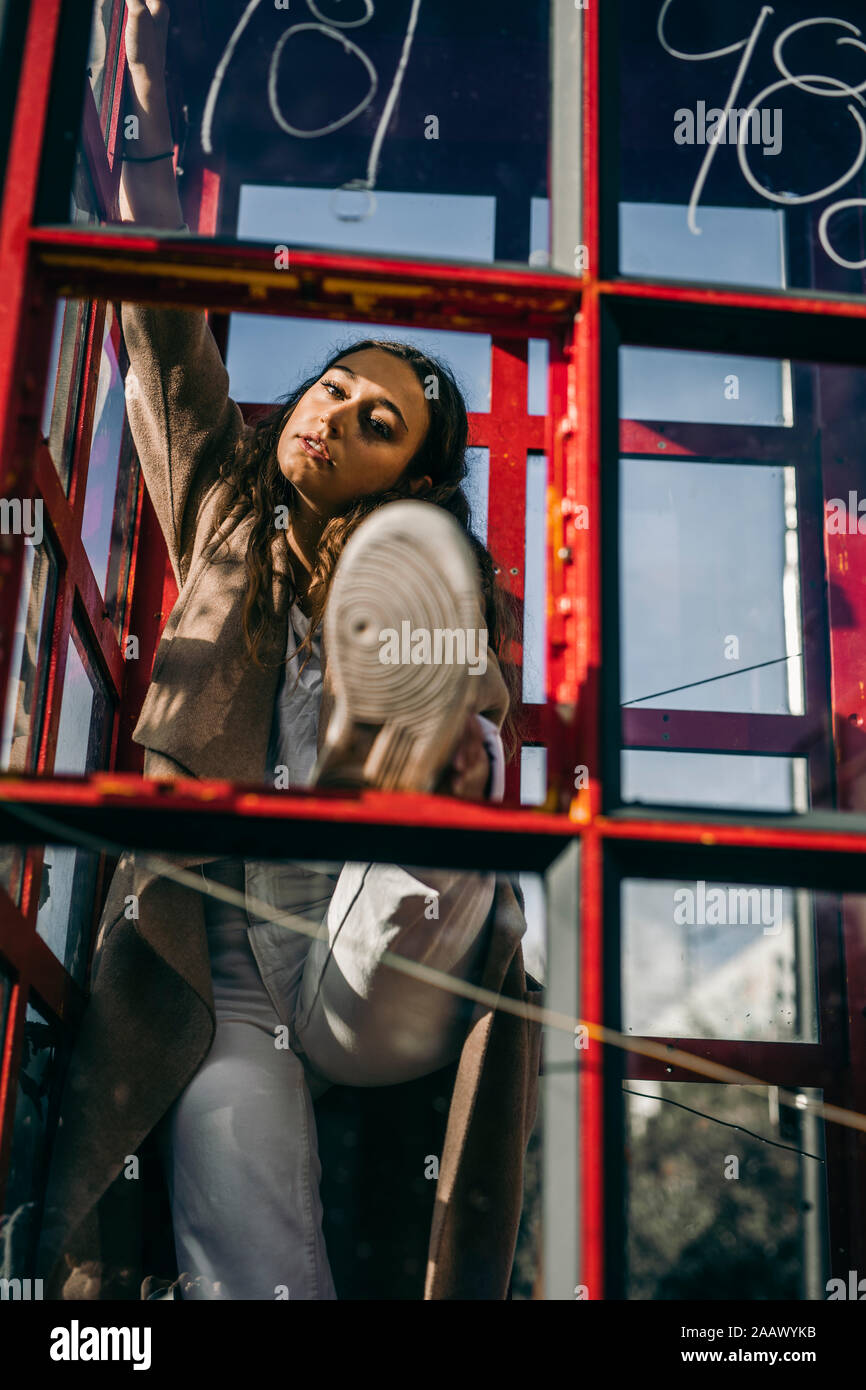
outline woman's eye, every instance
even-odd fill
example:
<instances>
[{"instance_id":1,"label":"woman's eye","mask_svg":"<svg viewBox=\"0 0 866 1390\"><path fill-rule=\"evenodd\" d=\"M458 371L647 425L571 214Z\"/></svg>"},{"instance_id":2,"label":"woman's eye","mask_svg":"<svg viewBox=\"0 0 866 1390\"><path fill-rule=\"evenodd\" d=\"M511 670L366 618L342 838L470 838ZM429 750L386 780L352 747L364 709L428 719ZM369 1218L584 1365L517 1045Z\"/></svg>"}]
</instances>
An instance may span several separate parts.
<instances>
[{"instance_id":1,"label":"woman's eye","mask_svg":"<svg viewBox=\"0 0 866 1390\"><path fill-rule=\"evenodd\" d=\"M392 433L390 426L383 421L374 417L370 417L370 423L379 435L384 438L390 438Z\"/></svg>"},{"instance_id":2,"label":"woman's eye","mask_svg":"<svg viewBox=\"0 0 866 1390\"><path fill-rule=\"evenodd\" d=\"M327 380L322 383L330 394L336 394L340 396L346 395L342 388L336 382Z\"/></svg>"}]
</instances>

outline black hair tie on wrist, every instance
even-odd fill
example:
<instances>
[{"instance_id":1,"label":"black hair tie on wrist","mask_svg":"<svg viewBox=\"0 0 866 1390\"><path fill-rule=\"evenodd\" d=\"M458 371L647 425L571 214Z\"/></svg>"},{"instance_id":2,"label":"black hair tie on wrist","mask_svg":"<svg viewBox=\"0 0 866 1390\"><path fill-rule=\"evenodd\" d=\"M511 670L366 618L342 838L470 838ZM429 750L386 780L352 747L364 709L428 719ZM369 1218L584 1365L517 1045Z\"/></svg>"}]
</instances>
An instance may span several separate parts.
<instances>
[{"instance_id":1,"label":"black hair tie on wrist","mask_svg":"<svg viewBox=\"0 0 866 1390\"><path fill-rule=\"evenodd\" d=\"M173 157L174 151L173 149L161 154L145 157L138 156L122 153L121 157L123 161L132 162L140 162L144 163L157 161L169 157Z\"/></svg>"}]
</instances>

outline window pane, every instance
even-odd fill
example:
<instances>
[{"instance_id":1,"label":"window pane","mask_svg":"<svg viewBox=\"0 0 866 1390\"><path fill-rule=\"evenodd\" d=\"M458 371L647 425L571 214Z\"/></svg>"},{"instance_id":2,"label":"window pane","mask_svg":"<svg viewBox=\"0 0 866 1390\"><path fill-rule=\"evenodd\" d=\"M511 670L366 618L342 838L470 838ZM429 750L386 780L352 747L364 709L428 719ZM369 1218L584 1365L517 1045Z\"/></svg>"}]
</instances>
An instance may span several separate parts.
<instances>
[{"instance_id":1,"label":"window pane","mask_svg":"<svg viewBox=\"0 0 866 1390\"><path fill-rule=\"evenodd\" d=\"M785 469L668 458L621 460L620 566L622 591L622 703L630 707L795 713L786 667L800 668L801 641L786 622L785 588L791 557L786 550Z\"/></svg>"},{"instance_id":2,"label":"window pane","mask_svg":"<svg viewBox=\"0 0 866 1390\"><path fill-rule=\"evenodd\" d=\"M81 638L73 628L69 641L54 768L54 773L80 775L103 767L105 749L110 738L112 710L103 683Z\"/></svg>"},{"instance_id":3,"label":"window pane","mask_svg":"<svg viewBox=\"0 0 866 1390\"><path fill-rule=\"evenodd\" d=\"M525 579L523 653L523 683L522 698L524 703L544 704L546 696L546 577L547 455L530 452L527 456L525 534Z\"/></svg>"},{"instance_id":4,"label":"window pane","mask_svg":"<svg viewBox=\"0 0 866 1390\"><path fill-rule=\"evenodd\" d=\"M317 371L332 354L364 338L382 338L407 342L435 358L441 358L454 374L470 412L487 413L490 408L491 339L489 335L435 330L416 330L379 325L235 313L231 315L226 361L232 397L237 401L255 404L279 400L299 381Z\"/></svg>"},{"instance_id":5,"label":"window pane","mask_svg":"<svg viewBox=\"0 0 866 1390\"><path fill-rule=\"evenodd\" d=\"M42 429L61 481L68 490L78 404L84 364L89 316L86 301L67 300L59 301L43 411Z\"/></svg>"},{"instance_id":6,"label":"window pane","mask_svg":"<svg viewBox=\"0 0 866 1390\"><path fill-rule=\"evenodd\" d=\"M746 1039L780 1042L818 1042L815 952L814 898L826 899L831 912L830 895L813 895L805 890L696 881L631 880L622 883L622 950L623 1032L641 1035L668 1037Z\"/></svg>"},{"instance_id":7,"label":"window pane","mask_svg":"<svg viewBox=\"0 0 866 1390\"><path fill-rule=\"evenodd\" d=\"M83 151L79 151L76 156L75 170L69 212L69 221L75 225L91 226L103 220L103 214L97 196L93 178Z\"/></svg>"},{"instance_id":8,"label":"window pane","mask_svg":"<svg viewBox=\"0 0 866 1390\"><path fill-rule=\"evenodd\" d=\"M629 1080L623 1083L629 1182L627 1216L627 1298L637 1300L718 1300L745 1301L825 1299L829 1264L828 1213L823 1121L813 1113L779 1105L776 1087L762 1088L760 1095L740 1086ZM797 1088L811 1100L822 1101L821 1090Z\"/></svg>"},{"instance_id":9,"label":"window pane","mask_svg":"<svg viewBox=\"0 0 866 1390\"><path fill-rule=\"evenodd\" d=\"M520 790L520 799L522 805L540 805L545 802L547 793L547 750L542 746L524 745L521 749Z\"/></svg>"},{"instance_id":10,"label":"window pane","mask_svg":"<svg viewBox=\"0 0 866 1390\"><path fill-rule=\"evenodd\" d=\"M792 426L788 364L758 358L628 347L620 352L620 414L623 419L703 422L727 425L751 424L755 425Z\"/></svg>"},{"instance_id":11,"label":"window pane","mask_svg":"<svg viewBox=\"0 0 866 1390\"><path fill-rule=\"evenodd\" d=\"M471 531L486 546L488 527L489 466L489 449L485 447L467 449L467 462L468 472L463 484L464 491L469 501L471 510Z\"/></svg>"},{"instance_id":12,"label":"window pane","mask_svg":"<svg viewBox=\"0 0 866 1390\"><path fill-rule=\"evenodd\" d=\"M547 339L530 339L528 354L528 415L546 415L548 410L548 399L549 343Z\"/></svg>"},{"instance_id":13,"label":"window pane","mask_svg":"<svg viewBox=\"0 0 866 1390\"><path fill-rule=\"evenodd\" d=\"M298 23L272 4L250 5L206 22L194 7L172 31L168 54L179 106L190 116L189 130L178 121L174 133L183 146L182 177L194 180L202 167L222 169L218 236L269 243L475 262L503 261L546 266L551 258L550 224L556 225L572 272L574 246L580 239L576 222L577 121L566 124L579 84L579 15L545 1L520 7L479 0L471 7L449 0L435 6L411 0L397 7L356 2L300 9ZM105 44L105 17L98 7L91 54L92 82ZM297 83L297 72L316 72L316 82ZM574 54L574 63L557 62L563 49Z\"/></svg>"},{"instance_id":14,"label":"window pane","mask_svg":"<svg viewBox=\"0 0 866 1390\"><path fill-rule=\"evenodd\" d=\"M866 612L861 576L866 562L866 491L861 440L866 384L864 369L816 362L750 359L748 375L715 354L648 351L628 346L620 355L619 576L619 678L624 749L680 754L736 754L720 795L712 783L723 764L690 760L668 774L682 804L761 808L862 810L863 731L866 712L859 653ZM660 763L631 800L675 802ZM790 759L790 776L780 770L779 757Z\"/></svg>"},{"instance_id":15,"label":"window pane","mask_svg":"<svg viewBox=\"0 0 866 1390\"><path fill-rule=\"evenodd\" d=\"M494 257L496 197L376 192L374 203L366 193L340 192L310 187L288 189L245 185L241 186L237 235L240 239L290 245L313 245L332 249L400 255L410 249L415 256L490 262ZM364 212L363 221L352 214Z\"/></svg>"},{"instance_id":16,"label":"window pane","mask_svg":"<svg viewBox=\"0 0 866 1390\"><path fill-rule=\"evenodd\" d=\"M643 0L622 0L616 38L620 79L621 270L627 274L860 294L864 292L862 101L860 94L866 73L861 42L862 0L838 0L830 17L819 17L805 0L772 9L736 0L722 7L700 0L648 4Z\"/></svg>"},{"instance_id":17,"label":"window pane","mask_svg":"<svg viewBox=\"0 0 866 1390\"><path fill-rule=\"evenodd\" d=\"M113 616L120 605L120 592L108 584L111 577L118 578L125 569L121 556L111 552L130 544L131 509L134 504L134 487L130 478L131 460L125 429L126 410L123 378L119 366L117 349L113 340L114 312L112 305L107 304L104 332L82 526L82 540L96 578Z\"/></svg>"},{"instance_id":18,"label":"window pane","mask_svg":"<svg viewBox=\"0 0 866 1390\"><path fill-rule=\"evenodd\" d=\"M47 1174L46 1162L51 1141L52 1098L57 1070L59 1031L33 1003L27 1003L23 1050L15 1110L10 1169L5 1202L5 1275L14 1278L33 1278L37 1242L39 1235L37 1216Z\"/></svg>"},{"instance_id":19,"label":"window pane","mask_svg":"<svg viewBox=\"0 0 866 1390\"><path fill-rule=\"evenodd\" d=\"M35 766L41 730L44 684L46 679L49 635L46 618L52 611L55 582L53 564L45 543L35 547L28 543L24 548L24 569L22 577L11 662L12 679L9 684L4 715L1 762L3 768L18 772L32 770Z\"/></svg>"},{"instance_id":20,"label":"window pane","mask_svg":"<svg viewBox=\"0 0 866 1390\"><path fill-rule=\"evenodd\" d=\"M627 749L621 755L622 800L627 803L662 804L786 812L808 810L808 766L805 759L677 752L668 750Z\"/></svg>"},{"instance_id":21,"label":"window pane","mask_svg":"<svg viewBox=\"0 0 866 1390\"><path fill-rule=\"evenodd\" d=\"M48 671L51 631L50 619L54 608L56 572L45 541L41 546L24 545L24 561L3 722L0 767L15 772L35 771L43 726L44 700ZM0 847L0 881L15 902L19 901L24 851L20 846Z\"/></svg>"},{"instance_id":22,"label":"window pane","mask_svg":"<svg viewBox=\"0 0 866 1390\"><path fill-rule=\"evenodd\" d=\"M308 1014L302 976L311 939L326 917L340 915L333 952L336 963L313 988L323 1006L312 1010L312 1029L340 1074L359 1077L357 1086L313 1088L320 1182L325 1253L339 1298L421 1298L456 1061L476 1004L464 994L467 985L478 990L494 887L487 875L423 866L417 868L333 863L225 859L202 866L202 893L248 884L250 914L234 912L224 901L205 896L214 991L218 1006L252 1008L259 1027L273 1039L285 1019ZM220 1102L226 1136L251 1133L286 1090L285 1077L298 1062L280 1048L275 1068L260 1067L260 1085L249 1087L242 1076L226 1077ZM455 982L455 992L376 963L363 943L367 910L398 913L408 927L390 938L390 948L408 963L421 963ZM540 1174L534 1167L526 1176L519 1279L522 1297L529 1297L539 1272ZM529 958L540 972L549 918L546 880L533 871L519 873L525 896ZM382 1123L377 1088L412 1080L418 1089L410 1121L395 1132ZM379 1029L376 1057L369 1048L361 1058L354 1040L359 990L365 994L367 969L373 970ZM227 1238L262 1245L258 1297L277 1283L286 1258L262 1237L262 1222L252 1232L239 1227ZM278 1166L277 1191L288 1193L301 1176L300 1202L311 1203L304 1145L287 1145ZM153 1212L166 1215L165 1225L148 1233L148 1248L172 1252L170 1206L158 1198L166 1169L156 1165ZM496 1204L502 1158L491 1137L491 1181L479 1183L478 1206ZM250 1291L252 1265L227 1260L228 1297ZM520 867L518 846L514 870L499 878L514 933L522 929L511 895ZM201 1174L173 1163L176 1183L198 1182ZM305 1294L303 1260L287 1265ZM157 1135L164 1158L173 1156L171 1135ZM149 914L142 897L140 929L149 940ZM189 1251L184 1234L176 1250L182 1271ZM559 1032L574 1056L571 1028ZM118 988L135 989L135 981L118 979ZM122 1049L123 1039L107 1039L105 1045ZM399 1194L399 1221L393 1219L395 1194ZM480 1278L496 1274L481 1267ZM420 930L426 920L436 931ZM239 914L247 924L237 932Z\"/></svg>"},{"instance_id":23,"label":"window pane","mask_svg":"<svg viewBox=\"0 0 866 1390\"><path fill-rule=\"evenodd\" d=\"M99 856L90 853L49 845L45 850L36 931L80 984L85 972ZM80 638L73 632L69 642L54 769L56 773L83 774L104 767L111 731L111 708L103 685Z\"/></svg>"},{"instance_id":24,"label":"window pane","mask_svg":"<svg viewBox=\"0 0 866 1390\"><path fill-rule=\"evenodd\" d=\"M715 283L778 289L785 288L784 217L782 211L702 206L700 216L701 236L688 232L688 206L643 202L620 204L620 261L624 275L695 281L708 280Z\"/></svg>"}]
</instances>

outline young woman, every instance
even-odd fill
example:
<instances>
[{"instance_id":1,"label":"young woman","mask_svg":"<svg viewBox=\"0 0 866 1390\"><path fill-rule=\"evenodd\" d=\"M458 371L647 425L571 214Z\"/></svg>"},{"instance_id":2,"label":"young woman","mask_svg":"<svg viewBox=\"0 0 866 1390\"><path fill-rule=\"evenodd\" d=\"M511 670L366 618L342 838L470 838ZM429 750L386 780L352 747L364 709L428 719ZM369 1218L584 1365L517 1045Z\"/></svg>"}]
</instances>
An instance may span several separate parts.
<instances>
[{"instance_id":1,"label":"young woman","mask_svg":"<svg viewBox=\"0 0 866 1390\"><path fill-rule=\"evenodd\" d=\"M511 633L489 553L469 536L469 507L462 489L468 428L465 406L448 368L407 345L366 338L339 352L251 429L227 394L227 376L202 312L123 304L122 323L130 360L126 389L130 428L181 591L164 633L135 738L146 747L146 775L268 779L272 785L307 785L322 747L338 780L342 749L366 764L368 780L477 798L502 794L502 743L513 673L495 657ZM331 1299L337 1297L323 1237L314 1100L331 1086L387 1086L426 1076L465 1054L467 1028L476 1018L457 995L388 967L385 951L527 998L519 944L526 923L491 874L408 869L389 864L280 862L198 857L201 895L166 881L130 854L122 856L110 890L97 943L91 999L65 1092L63 1126L47 1206L60 1226L67 1267L92 1257L95 1227L107 1225L95 1205L112 1182L113 1218L132 1198L120 1164L153 1131L167 1180L182 1298ZM350 691L354 654L343 650L335 604L349 615L355 591L369 593L367 612L388 614L403 601L454 629L458 613L474 615L487 652L483 671L442 675L460 726L440 717L424 763L400 781L397 736L381 756L332 732L370 718L363 690ZM163 0L127 0L126 42L132 110L139 116L139 139L128 145L120 196L123 220L179 231L184 227L169 157L171 142L163 73L168 16ZM491 1262L472 1271L470 1297L504 1297L520 1206L520 1170L534 1109L539 1030L513 1017L499 1022L497 1100L476 1104L482 1054L467 1085L488 1137L511 1124L513 1155L489 1182ZM116 1296L130 1275L102 1269L101 1297ZM478 1129L450 1139L461 1158L485 1143ZM461 1244L440 1215L444 1269ZM465 1266L484 1256L475 1213L465 1228L476 1245ZM416 717L436 719L437 699L428 692ZM160 1029L172 1032L171 1055L160 1052ZM322 651L322 618L335 652Z\"/></svg>"}]
</instances>

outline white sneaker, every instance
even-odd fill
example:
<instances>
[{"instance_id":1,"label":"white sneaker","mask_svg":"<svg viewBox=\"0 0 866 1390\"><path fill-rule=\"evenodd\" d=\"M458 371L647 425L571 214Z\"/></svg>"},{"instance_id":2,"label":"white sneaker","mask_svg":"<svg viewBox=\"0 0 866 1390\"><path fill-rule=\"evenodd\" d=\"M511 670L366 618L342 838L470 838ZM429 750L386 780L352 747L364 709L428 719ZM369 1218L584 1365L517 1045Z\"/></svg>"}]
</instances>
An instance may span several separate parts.
<instances>
[{"instance_id":1,"label":"white sneaker","mask_svg":"<svg viewBox=\"0 0 866 1390\"><path fill-rule=\"evenodd\" d=\"M349 539L336 566L324 617L324 652L336 702L310 785L373 786L388 789L432 791L461 737L474 692L469 663L482 647L486 656L487 629L478 627L482 611L478 573L471 545L453 516L431 503L407 500L386 504L366 518Z\"/></svg>"}]
</instances>

